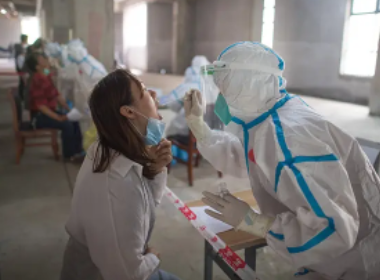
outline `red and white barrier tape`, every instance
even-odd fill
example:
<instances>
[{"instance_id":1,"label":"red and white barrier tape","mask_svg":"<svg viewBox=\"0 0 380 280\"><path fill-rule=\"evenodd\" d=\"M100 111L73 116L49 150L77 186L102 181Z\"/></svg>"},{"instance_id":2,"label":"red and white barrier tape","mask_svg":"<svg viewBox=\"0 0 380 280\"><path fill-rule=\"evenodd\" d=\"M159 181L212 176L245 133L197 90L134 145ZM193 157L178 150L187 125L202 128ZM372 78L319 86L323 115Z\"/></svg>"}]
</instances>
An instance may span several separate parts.
<instances>
[{"instance_id":1,"label":"red and white barrier tape","mask_svg":"<svg viewBox=\"0 0 380 280\"><path fill-rule=\"evenodd\" d=\"M165 195L174 205L191 223L206 240L212 245L214 249L223 259L236 273L241 279L246 280L260 280L254 271L232 250L214 233L205 225L187 205L183 202L167 187L165 189Z\"/></svg>"}]
</instances>

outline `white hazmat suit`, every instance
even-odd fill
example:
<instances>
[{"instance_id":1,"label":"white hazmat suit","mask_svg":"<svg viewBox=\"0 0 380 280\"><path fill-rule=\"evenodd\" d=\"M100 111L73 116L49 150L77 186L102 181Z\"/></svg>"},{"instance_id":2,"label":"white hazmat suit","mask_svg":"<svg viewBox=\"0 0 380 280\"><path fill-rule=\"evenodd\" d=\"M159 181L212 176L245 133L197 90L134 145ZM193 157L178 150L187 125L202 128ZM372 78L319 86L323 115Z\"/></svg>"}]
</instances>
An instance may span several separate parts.
<instances>
[{"instance_id":1,"label":"white hazmat suit","mask_svg":"<svg viewBox=\"0 0 380 280\"><path fill-rule=\"evenodd\" d=\"M85 117L82 121L82 125L87 129L84 135L84 148L87 149L97 138L97 134L95 126L92 122L89 108L87 102L94 86L104 77L108 74L106 69L99 61L89 54L82 41L76 39L71 41L66 45L60 45L57 43L48 43L46 47L45 51L49 56L58 60L61 67L58 68L59 86L61 92L64 88L64 84L68 81L74 82L73 99L75 106Z\"/></svg>"},{"instance_id":2,"label":"white hazmat suit","mask_svg":"<svg viewBox=\"0 0 380 280\"><path fill-rule=\"evenodd\" d=\"M58 59L62 67L57 70L59 70L58 74L60 79L71 80L75 81L74 102L76 107L82 112L88 115L89 113L87 101L92 90L96 83L98 82L107 75L107 71L101 63L89 54L82 41L76 39L71 41L66 45L60 45L56 43L48 43L45 50L48 56Z\"/></svg>"},{"instance_id":3,"label":"white hazmat suit","mask_svg":"<svg viewBox=\"0 0 380 280\"><path fill-rule=\"evenodd\" d=\"M171 121L168 127L167 131L167 135L170 136L179 135L184 136L188 136L189 134L188 126L186 122L185 113L183 105L182 97L185 96L185 93L192 89L201 89L201 80L200 73L201 67L210 64L206 57L198 55L194 57L192 61L192 65L186 69L184 82L168 94L174 97L170 97L169 96L170 100L176 100L168 105L171 110L177 113L176 117ZM219 92L215 91L209 94L206 98L207 105L214 104L216 99ZM167 98L165 95L163 98Z\"/></svg>"},{"instance_id":4,"label":"white hazmat suit","mask_svg":"<svg viewBox=\"0 0 380 280\"><path fill-rule=\"evenodd\" d=\"M349 280L380 279L380 180L356 140L319 115L298 98L287 93L281 73L284 69L284 61L274 51L259 43L247 42L239 42L225 49L214 64L231 65L223 70L215 71L214 80L226 100L232 119L225 132L210 130L201 118L199 96L192 94L185 102L186 113L189 126L197 140L197 146L203 156L219 171L240 177L248 174L253 192L262 213L257 215L242 202L229 195L224 199L219 199L207 194L204 200L220 212L216 217L228 222L237 228L266 238L268 245L300 271L297 275L298 279L342 279Z\"/></svg>"}]
</instances>

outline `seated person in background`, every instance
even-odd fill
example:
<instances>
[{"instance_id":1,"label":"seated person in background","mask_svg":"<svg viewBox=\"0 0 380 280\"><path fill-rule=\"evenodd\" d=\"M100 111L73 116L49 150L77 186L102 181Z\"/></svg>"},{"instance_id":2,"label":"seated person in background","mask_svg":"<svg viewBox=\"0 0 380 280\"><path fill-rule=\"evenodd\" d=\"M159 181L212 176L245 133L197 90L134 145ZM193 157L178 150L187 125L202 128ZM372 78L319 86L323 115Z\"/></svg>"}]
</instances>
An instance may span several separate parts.
<instances>
[{"instance_id":1,"label":"seated person in background","mask_svg":"<svg viewBox=\"0 0 380 280\"><path fill-rule=\"evenodd\" d=\"M70 110L65 100L55 87L50 72L50 66L48 60L44 55L37 53L29 56L26 62L31 72L31 78L29 91L31 112L37 129L45 128L50 129L56 129L61 130L61 134L63 150L63 155L65 159L74 160L79 159L83 157L82 138L80 127L78 122L73 122L69 121L66 115L56 110L58 103L63 109Z\"/></svg>"},{"instance_id":2,"label":"seated person in background","mask_svg":"<svg viewBox=\"0 0 380 280\"><path fill-rule=\"evenodd\" d=\"M159 269L160 262L158 253L148 245L155 221L155 207L160 203L167 180L166 166L172 161L170 142L161 138L165 128L157 109L158 105L155 91L148 91L138 79L125 70L116 70L105 77L94 87L89 102L92 117L100 139L90 147L76 180L69 219L65 228L70 236L64 256L61 280L176 280L179 278Z\"/></svg>"},{"instance_id":3,"label":"seated person in background","mask_svg":"<svg viewBox=\"0 0 380 280\"><path fill-rule=\"evenodd\" d=\"M182 144L187 145L189 140L189 129L187 124L182 100L178 100L168 105L169 108L177 114L170 123L167 130L167 137L177 141ZM201 74L200 76L201 67L210 64L210 63L205 56L195 56L192 61L192 66L188 67L185 72L185 78L184 82L168 94L176 96L184 96L184 92L188 92L192 89L196 89L201 90L200 86L201 84ZM213 107L219 92L216 87L216 92L208 91L209 95L206 99L207 106L206 115L204 118L211 128L217 129L221 127L221 123L212 111L214 111Z\"/></svg>"}]
</instances>

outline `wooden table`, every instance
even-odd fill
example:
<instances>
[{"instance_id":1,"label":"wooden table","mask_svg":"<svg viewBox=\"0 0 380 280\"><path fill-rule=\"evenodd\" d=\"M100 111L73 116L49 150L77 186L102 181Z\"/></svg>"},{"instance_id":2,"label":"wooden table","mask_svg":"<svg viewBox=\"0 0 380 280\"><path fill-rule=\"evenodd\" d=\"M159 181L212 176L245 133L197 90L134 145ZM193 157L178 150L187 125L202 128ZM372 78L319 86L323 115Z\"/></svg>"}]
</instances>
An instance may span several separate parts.
<instances>
[{"instance_id":1,"label":"wooden table","mask_svg":"<svg viewBox=\"0 0 380 280\"><path fill-rule=\"evenodd\" d=\"M233 229L217 234L233 251L241 250L245 250L245 262L254 270L256 270L256 250L267 245L266 240L260 237L257 237L242 231L236 231ZM240 279L228 265L223 260L208 242L205 240L204 280L212 280L213 269L213 261L228 275L230 279ZM256 208L257 204L254 198L251 190L234 193L232 194L247 202L251 207ZM199 207L205 205L201 200L187 203L187 207Z\"/></svg>"}]
</instances>

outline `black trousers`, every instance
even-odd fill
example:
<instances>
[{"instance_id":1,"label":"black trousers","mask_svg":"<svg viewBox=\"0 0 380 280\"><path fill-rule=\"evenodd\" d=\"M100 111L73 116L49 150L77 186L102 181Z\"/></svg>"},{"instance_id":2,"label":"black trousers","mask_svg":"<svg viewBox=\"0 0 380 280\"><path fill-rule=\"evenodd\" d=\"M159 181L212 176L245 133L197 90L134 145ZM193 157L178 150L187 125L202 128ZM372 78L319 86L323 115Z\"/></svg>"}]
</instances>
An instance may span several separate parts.
<instances>
[{"instance_id":1,"label":"black trousers","mask_svg":"<svg viewBox=\"0 0 380 280\"><path fill-rule=\"evenodd\" d=\"M42 128L55 129L61 130L62 149L64 158L68 159L74 155L79 154L83 152L82 135L80 127L79 122L63 121L57 121L42 113L37 113L35 117L36 123L36 128L38 129Z\"/></svg>"},{"instance_id":2,"label":"black trousers","mask_svg":"<svg viewBox=\"0 0 380 280\"><path fill-rule=\"evenodd\" d=\"M19 76L18 94L19 97L21 101L24 101L24 97L25 83L23 77Z\"/></svg>"}]
</instances>

